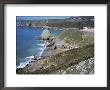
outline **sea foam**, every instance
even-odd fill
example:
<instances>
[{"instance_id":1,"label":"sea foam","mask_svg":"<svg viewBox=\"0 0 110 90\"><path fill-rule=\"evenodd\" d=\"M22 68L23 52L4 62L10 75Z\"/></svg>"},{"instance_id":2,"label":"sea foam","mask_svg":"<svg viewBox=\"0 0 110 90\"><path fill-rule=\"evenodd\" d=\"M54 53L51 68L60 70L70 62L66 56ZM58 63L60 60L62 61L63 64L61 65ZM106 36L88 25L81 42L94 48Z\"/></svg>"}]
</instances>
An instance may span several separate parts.
<instances>
[{"instance_id":1,"label":"sea foam","mask_svg":"<svg viewBox=\"0 0 110 90\"><path fill-rule=\"evenodd\" d=\"M36 61L32 59L34 59L34 56L33 55L25 58L25 62L22 62L19 64L20 65L15 68L23 68L32 61Z\"/></svg>"},{"instance_id":2,"label":"sea foam","mask_svg":"<svg viewBox=\"0 0 110 90\"><path fill-rule=\"evenodd\" d=\"M33 55L25 58L25 62L21 62L20 65L15 68L23 68L28 64L30 63L28 62L34 61L36 60L32 60L36 57ZM41 46L41 48L39 48L40 52L37 57L37 55L36 55L38 60L39 59L40 59L42 55L42 54L46 48L46 46L47 42L44 42L44 44L37 44Z\"/></svg>"}]
</instances>

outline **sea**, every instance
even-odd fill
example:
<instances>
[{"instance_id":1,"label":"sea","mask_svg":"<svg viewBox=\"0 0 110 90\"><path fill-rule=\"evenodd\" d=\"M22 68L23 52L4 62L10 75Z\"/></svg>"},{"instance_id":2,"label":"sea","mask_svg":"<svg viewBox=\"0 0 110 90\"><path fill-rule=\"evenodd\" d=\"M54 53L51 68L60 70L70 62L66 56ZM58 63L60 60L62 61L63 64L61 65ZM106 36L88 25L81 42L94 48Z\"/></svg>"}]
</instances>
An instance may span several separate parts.
<instances>
[{"instance_id":1,"label":"sea","mask_svg":"<svg viewBox=\"0 0 110 90\"><path fill-rule=\"evenodd\" d=\"M45 48L44 47L45 43L38 40L37 41L38 36L39 38L44 29L40 27L25 27L17 26L16 29L16 68L22 68L26 66L34 57L35 56L40 57L43 52ZM55 29L57 28L52 28L48 30L54 35L58 35L62 33L63 31L63 29L59 28Z\"/></svg>"}]
</instances>

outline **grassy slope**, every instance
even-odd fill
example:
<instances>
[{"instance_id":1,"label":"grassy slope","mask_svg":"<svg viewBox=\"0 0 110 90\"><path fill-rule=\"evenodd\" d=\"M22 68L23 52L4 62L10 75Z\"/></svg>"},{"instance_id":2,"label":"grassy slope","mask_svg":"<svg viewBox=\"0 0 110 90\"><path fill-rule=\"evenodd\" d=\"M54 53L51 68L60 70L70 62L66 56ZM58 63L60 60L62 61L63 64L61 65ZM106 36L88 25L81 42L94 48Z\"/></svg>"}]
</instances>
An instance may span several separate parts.
<instances>
[{"instance_id":1,"label":"grassy slope","mask_svg":"<svg viewBox=\"0 0 110 90\"><path fill-rule=\"evenodd\" d=\"M92 36L84 35L84 33L77 30L65 30L59 37L59 38L64 39L65 39L66 42L73 45L76 44L80 47L83 46L91 44L95 43L94 42L94 36Z\"/></svg>"},{"instance_id":2,"label":"grassy slope","mask_svg":"<svg viewBox=\"0 0 110 90\"><path fill-rule=\"evenodd\" d=\"M74 65L81 61L86 60L92 57L94 57L94 45L93 44L91 45L85 46L80 48L72 49L59 54L53 56L48 59L45 59L42 65L42 68L39 70L35 70L37 71L32 72L30 71L26 73L30 74L28 73L32 74L30 73L37 74L48 74L52 72L57 70L66 68L72 66L70 65Z\"/></svg>"},{"instance_id":3,"label":"grassy slope","mask_svg":"<svg viewBox=\"0 0 110 90\"><path fill-rule=\"evenodd\" d=\"M82 34L83 33L76 31L78 30L65 30L59 37L59 38L64 39L65 39L67 43L72 43L77 42L82 40L81 36Z\"/></svg>"}]
</instances>

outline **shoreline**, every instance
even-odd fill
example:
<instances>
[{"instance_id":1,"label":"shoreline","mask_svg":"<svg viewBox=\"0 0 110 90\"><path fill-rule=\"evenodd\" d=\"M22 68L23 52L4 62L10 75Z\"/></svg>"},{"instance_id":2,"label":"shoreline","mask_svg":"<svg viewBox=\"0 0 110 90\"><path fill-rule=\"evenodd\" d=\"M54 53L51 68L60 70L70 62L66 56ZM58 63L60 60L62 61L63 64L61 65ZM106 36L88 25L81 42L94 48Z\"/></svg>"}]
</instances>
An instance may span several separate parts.
<instances>
[{"instance_id":1,"label":"shoreline","mask_svg":"<svg viewBox=\"0 0 110 90\"><path fill-rule=\"evenodd\" d=\"M20 62L20 64L16 66L16 70L17 68L20 69L18 68L23 68L32 61L35 60L33 61L38 60L43 57L45 56L42 56L41 58L42 53L45 51L46 47L45 48L47 41L48 40L43 39L45 40L42 39L41 41L39 38L40 36L36 37L35 36L35 40L39 41L44 44L43 45L43 46L41 44L37 44L42 46L41 48L42 48L40 52L38 53L40 54L36 54L34 55L34 54L30 56L24 57L24 59L28 57L34 56L34 58L33 58L29 60L27 59L28 60L24 60L24 62ZM21 27L21 26L20 25L20 27Z\"/></svg>"},{"instance_id":2,"label":"shoreline","mask_svg":"<svg viewBox=\"0 0 110 90\"><path fill-rule=\"evenodd\" d=\"M29 60L24 62L25 63L21 62L16 68L16 69L23 68L27 65L31 63L32 62L34 62L40 60L42 58L42 54L46 48L44 47L40 53L39 52L39 56L35 55L37 54L26 57L26 59L29 58ZM44 45L45 47L45 43L44 41ZM37 57L36 58L36 56L37 56Z\"/></svg>"},{"instance_id":3,"label":"shoreline","mask_svg":"<svg viewBox=\"0 0 110 90\"><path fill-rule=\"evenodd\" d=\"M22 65L17 66L17 68L15 69L25 68L28 64L39 61L40 60L47 58L52 56L63 52L68 50L69 49L64 49L50 50L46 50L46 48L45 48L42 53L44 55L42 55L37 58L34 56L34 58L33 58L28 61L27 62L26 64L22 66ZM23 64L24 64L24 63L23 62Z\"/></svg>"},{"instance_id":4,"label":"shoreline","mask_svg":"<svg viewBox=\"0 0 110 90\"><path fill-rule=\"evenodd\" d=\"M51 66L50 65L54 65L54 66L53 70L55 68L57 69L51 71L53 72L57 70L59 70L59 69L61 66L63 70L63 67L65 70L65 67L70 67L71 65L74 66L72 65L77 65L78 63L82 61L87 60L90 58L94 57L93 51L94 53L93 46L94 45L90 45L88 46L84 46L86 47L79 48L68 50L63 53L61 53L51 56L44 57L38 60L31 62L28 64L23 68L16 69L16 73L19 74L33 74L31 73L35 74L34 73L38 74L36 73L41 74L46 73L45 70L48 70L48 67L50 71L51 70ZM61 57L62 58L67 57L62 55L69 55L66 53L71 53L71 51L74 52L72 57L71 58L70 60L69 57L68 58L69 62L68 60L67 63L61 64L60 63L56 64L55 63L53 64L51 63L53 62L58 62L56 61L57 60L59 61L60 60L62 60L64 59L60 59ZM84 51L84 54L83 52L81 58L78 57L81 51ZM87 56L86 58L85 55L87 51L91 51L92 49L92 52L89 52ZM77 54L78 54L78 56L73 56ZM78 51L78 53L76 52L73 51ZM41 73L38 71L41 70ZM74 60L71 61L72 58ZM64 62L66 60L62 61ZM57 58L54 60L52 59L54 59ZM59 57L59 60L58 60L57 57L58 59ZM60 67L59 66L60 64Z\"/></svg>"}]
</instances>

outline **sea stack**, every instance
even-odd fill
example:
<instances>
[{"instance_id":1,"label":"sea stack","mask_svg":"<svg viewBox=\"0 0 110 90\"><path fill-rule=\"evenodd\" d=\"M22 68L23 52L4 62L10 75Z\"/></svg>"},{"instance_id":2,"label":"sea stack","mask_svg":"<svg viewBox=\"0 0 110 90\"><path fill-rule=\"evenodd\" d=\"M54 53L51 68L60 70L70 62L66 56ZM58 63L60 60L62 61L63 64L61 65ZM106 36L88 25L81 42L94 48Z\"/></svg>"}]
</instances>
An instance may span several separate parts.
<instances>
[{"instance_id":1,"label":"sea stack","mask_svg":"<svg viewBox=\"0 0 110 90\"><path fill-rule=\"evenodd\" d=\"M48 38L51 36L51 32L48 30L48 26L45 26L43 31L41 35L41 38L44 40L50 39Z\"/></svg>"}]
</instances>

